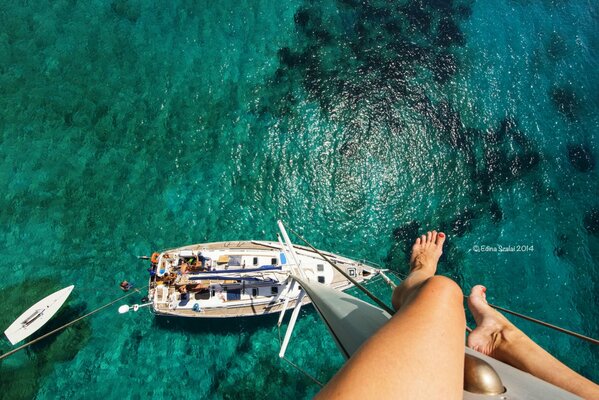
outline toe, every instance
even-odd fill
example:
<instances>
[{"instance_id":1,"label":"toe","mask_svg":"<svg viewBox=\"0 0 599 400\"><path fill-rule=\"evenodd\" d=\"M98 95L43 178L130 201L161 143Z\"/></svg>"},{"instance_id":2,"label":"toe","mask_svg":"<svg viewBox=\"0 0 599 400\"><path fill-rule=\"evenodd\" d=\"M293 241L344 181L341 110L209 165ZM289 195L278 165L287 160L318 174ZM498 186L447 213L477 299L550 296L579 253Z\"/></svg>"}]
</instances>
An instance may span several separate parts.
<instances>
[{"instance_id":1,"label":"toe","mask_svg":"<svg viewBox=\"0 0 599 400\"><path fill-rule=\"evenodd\" d=\"M471 290L470 296L485 298L486 287L485 287L482 285L475 285Z\"/></svg>"},{"instance_id":2,"label":"toe","mask_svg":"<svg viewBox=\"0 0 599 400\"><path fill-rule=\"evenodd\" d=\"M421 238L421 242L423 245L426 244L426 235L422 235Z\"/></svg>"},{"instance_id":3,"label":"toe","mask_svg":"<svg viewBox=\"0 0 599 400\"><path fill-rule=\"evenodd\" d=\"M436 240L435 242L438 246L442 246L446 238L446 236L443 232L439 232L436 236Z\"/></svg>"},{"instance_id":4,"label":"toe","mask_svg":"<svg viewBox=\"0 0 599 400\"><path fill-rule=\"evenodd\" d=\"M429 244L431 243L432 236L432 232L428 231L426 235L426 239L428 245Z\"/></svg>"}]
</instances>

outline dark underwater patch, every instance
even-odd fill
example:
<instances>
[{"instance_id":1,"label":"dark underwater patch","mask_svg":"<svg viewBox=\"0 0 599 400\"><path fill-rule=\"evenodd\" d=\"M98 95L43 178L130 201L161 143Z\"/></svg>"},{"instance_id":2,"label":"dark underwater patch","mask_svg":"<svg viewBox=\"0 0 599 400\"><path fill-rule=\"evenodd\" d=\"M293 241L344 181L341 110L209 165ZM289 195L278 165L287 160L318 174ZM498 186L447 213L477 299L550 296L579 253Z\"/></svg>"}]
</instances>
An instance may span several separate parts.
<instances>
[{"instance_id":1,"label":"dark underwater patch","mask_svg":"<svg viewBox=\"0 0 599 400\"><path fill-rule=\"evenodd\" d=\"M492 138L491 142L495 144L503 142L508 136L513 134L517 129L517 122L511 117L505 117L500 123L499 127L493 132Z\"/></svg>"},{"instance_id":2,"label":"dark underwater patch","mask_svg":"<svg viewBox=\"0 0 599 400\"><path fill-rule=\"evenodd\" d=\"M489 189L494 190L497 185L507 184L516 179L521 178L526 174L532 171L539 164L541 159L539 153L535 151L530 151L513 154L512 156L511 152L501 149L488 148L485 153L485 164L483 168L477 176L490 186Z\"/></svg>"},{"instance_id":3,"label":"dark underwater patch","mask_svg":"<svg viewBox=\"0 0 599 400\"><path fill-rule=\"evenodd\" d=\"M389 251L384 260L385 264L397 270L406 271L410 255L411 248L415 239L419 236L420 223L416 221L411 221L394 229L392 235L393 243Z\"/></svg>"},{"instance_id":4,"label":"dark underwater patch","mask_svg":"<svg viewBox=\"0 0 599 400\"><path fill-rule=\"evenodd\" d=\"M436 82L441 83L445 83L457 72L458 68L457 59L452 53L446 52L442 52L435 57L435 59L431 65L430 68L433 73L434 78Z\"/></svg>"},{"instance_id":5,"label":"dark underwater patch","mask_svg":"<svg viewBox=\"0 0 599 400\"><path fill-rule=\"evenodd\" d=\"M435 43L440 46L447 47L454 45L462 46L466 43L465 37L455 20L449 17L443 17L439 22L437 29L437 36L435 39Z\"/></svg>"},{"instance_id":6,"label":"dark underwater patch","mask_svg":"<svg viewBox=\"0 0 599 400\"><path fill-rule=\"evenodd\" d=\"M398 227L393 230L393 237L395 241L402 242L410 242L408 246L411 247L411 242L418 236L420 227L420 223L416 221L411 221L399 227Z\"/></svg>"},{"instance_id":7,"label":"dark underwater patch","mask_svg":"<svg viewBox=\"0 0 599 400\"><path fill-rule=\"evenodd\" d=\"M303 8L302 8L298 10L294 16L294 21L296 25L302 28L306 28L308 25L310 21L311 17L310 18L310 13L307 9Z\"/></svg>"},{"instance_id":8,"label":"dark underwater patch","mask_svg":"<svg viewBox=\"0 0 599 400\"><path fill-rule=\"evenodd\" d=\"M503 218L503 213L499 205L496 201L491 201L490 205L489 206L489 211L491 215L491 220L495 223L499 223Z\"/></svg>"},{"instance_id":9,"label":"dark underwater patch","mask_svg":"<svg viewBox=\"0 0 599 400\"><path fill-rule=\"evenodd\" d=\"M550 36L549 41L547 47L547 54L550 59L557 60L565 57L567 52L567 48L565 40L556 32L552 32Z\"/></svg>"},{"instance_id":10,"label":"dark underwater patch","mask_svg":"<svg viewBox=\"0 0 599 400\"><path fill-rule=\"evenodd\" d=\"M465 4L463 5L459 5L454 8L454 11L456 15L463 19L465 19L469 18L472 14L472 7L469 5Z\"/></svg>"},{"instance_id":11,"label":"dark underwater patch","mask_svg":"<svg viewBox=\"0 0 599 400\"><path fill-rule=\"evenodd\" d=\"M465 209L457 213L451 221L442 223L440 229L448 234L453 235L460 237L473 230L473 221L476 217L476 214L473 209L469 208L465 208Z\"/></svg>"},{"instance_id":12,"label":"dark underwater patch","mask_svg":"<svg viewBox=\"0 0 599 400\"><path fill-rule=\"evenodd\" d=\"M111 2L110 7L113 13L120 18L125 19L132 23L134 23L139 19L140 15L140 4L132 4L131 0L115 0Z\"/></svg>"},{"instance_id":13,"label":"dark underwater patch","mask_svg":"<svg viewBox=\"0 0 599 400\"><path fill-rule=\"evenodd\" d=\"M596 162L595 158L589 146L585 144L570 144L567 146L568 154L568 158L572 166L577 170L581 172L588 172L593 170L595 166Z\"/></svg>"},{"instance_id":14,"label":"dark underwater patch","mask_svg":"<svg viewBox=\"0 0 599 400\"><path fill-rule=\"evenodd\" d=\"M416 3L425 4L429 5L429 6L440 10L445 12L449 12L453 8L454 4L453 0L425 0L421 2L419 1L415 1Z\"/></svg>"},{"instance_id":15,"label":"dark underwater patch","mask_svg":"<svg viewBox=\"0 0 599 400\"><path fill-rule=\"evenodd\" d=\"M540 160L540 154L535 151L527 151L521 154L517 154L511 158L509 170L512 178L519 178L528 172L532 170L539 164Z\"/></svg>"},{"instance_id":16,"label":"dark underwater patch","mask_svg":"<svg viewBox=\"0 0 599 400\"><path fill-rule=\"evenodd\" d=\"M295 53L288 47L284 47L279 49L278 53L279 59L281 64L289 68L295 68L302 65L302 54ZM277 71L278 74L283 74L283 71Z\"/></svg>"},{"instance_id":17,"label":"dark underwater patch","mask_svg":"<svg viewBox=\"0 0 599 400\"><path fill-rule=\"evenodd\" d=\"M487 188L486 190L491 191L498 185L507 184L513 181L521 178L535 169L541 160L541 156L532 143L518 127L517 121L510 117L502 120L497 129L490 130L484 135L483 150L483 159L476 175Z\"/></svg>"},{"instance_id":18,"label":"dark underwater patch","mask_svg":"<svg viewBox=\"0 0 599 400\"><path fill-rule=\"evenodd\" d=\"M581 105L576 93L573 88L565 86L558 86L552 88L550 92L550 97L553 104L559 112L569 119L574 120L577 114L580 110Z\"/></svg>"},{"instance_id":19,"label":"dark underwater patch","mask_svg":"<svg viewBox=\"0 0 599 400\"><path fill-rule=\"evenodd\" d=\"M299 9L294 16L294 21L297 27L309 38L317 42L326 43L330 42L333 37L331 33L326 30L326 26L323 22L319 9L316 7L306 8L305 7Z\"/></svg>"},{"instance_id":20,"label":"dark underwater patch","mask_svg":"<svg viewBox=\"0 0 599 400\"><path fill-rule=\"evenodd\" d=\"M468 150L470 147L470 140L469 135L471 131L465 128L460 116L458 112L446 101L441 101L434 108L432 115L430 114L431 122L440 134L442 139L452 147L461 150Z\"/></svg>"},{"instance_id":21,"label":"dark underwater patch","mask_svg":"<svg viewBox=\"0 0 599 400\"><path fill-rule=\"evenodd\" d=\"M472 201L470 209L462 216L456 217L455 224L452 220L443 227L459 235L465 235L470 229L471 214L489 213L492 221L496 224L503 219L503 213L498 205L493 199L493 192L502 186L508 185L527 176L535 170L542 160L541 155L534 144L519 127L515 117L506 117L499 122L496 128L490 128L485 131L463 127L458 115L447 105L437 105L436 110L436 124L443 123L444 127L437 127L443 133L442 140L452 147L460 151L465 165L469 167L473 186L469 195Z\"/></svg>"},{"instance_id":22,"label":"dark underwater patch","mask_svg":"<svg viewBox=\"0 0 599 400\"><path fill-rule=\"evenodd\" d=\"M396 107L400 104L410 106L410 100L405 98L414 89L408 82L423 67L429 69L438 84L443 85L459 70L459 60L446 47L464 45L465 39L458 24L470 7L469 2L460 2L455 8L453 2L443 1L415 1L402 5L345 0L336 2L338 8L322 7L314 3L307 3L294 14L294 23L300 38L295 46L281 48L278 53L281 66L276 72L273 83L285 85L298 80L285 77L299 75L304 89L325 111L335 108L337 115L344 115L338 108L340 103L349 111L354 109L360 101L374 101L381 105L380 115L374 115L375 119L389 120L393 116L383 107ZM379 112L378 108L370 107L373 113ZM271 103L268 108L279 107Z\"/></svg>"},{"instance_id":23,"label":"dark underwater patch","mask_svg":"<svg viewBox=\"0 0 599 400\"><path fill-rule=\"evenodd\" d=\"M67 127L71 127L73 124L73 113L69 112L70 113L65 113L63 117L64 123Z\"/></svg>"},{"instance_id":24,"label":"dark underwater patch","mask_svg":"<svg viewBox=\"0 0 599 400\"><path fill-rule=\"evenodd\" d=\"M569 240L566 234L559 234L557 238L557 242L554 246L554 255L559 258L562 258L568 255L567 249L567 245Z\"/></svg>"},{"instance_id":25,"label":"dark underwater patch","mask_svg":"<svg viewBox=\"0 0 599 400\"><path fill-rule=\"evenodd\" d=\"M444 249L439 261L439 269L442 274L454 280L460 287L464 287L463 269L464 261L464 252L459 249L454 243L451 235L448 235L444 245Z\"/></svg>"},{"instance_id":26,"label":"dark underwater patch","mask_svg":"<svg viewBox=\"0 0 599 400\"><path fill-rule=\"evenodd\" d=\"M585 213L583 221L583 224L586 230L591 234L595 235L599 235L599 207L595 207Z\"/></svg>"},{"instance_id":27,"label":"dark underwater patch","mask_svg":"<svg viewBox=\"0 0 599 400\"><path fill-rule=\"evenodd\" d=\"M344 143L339 150L339 153L343 156L347 158L351 157L357 154L359 147L358 143L351 141L347 141L349 142Z\"/></svg>"},{"instance_id":28,"label":"dark underwater patch","mask_svg":"<svg viewBox=\"0 0 599 400\"><path fill-rule=\"evenodd\" d=\"M420 2L414 1L409 1L405 6L400 7L400 11L402 11L406 17L409 22L410 26L421 33L427 34L430 32L433 20L433 14L424 8Z\"/></svg>"}]
</instances>

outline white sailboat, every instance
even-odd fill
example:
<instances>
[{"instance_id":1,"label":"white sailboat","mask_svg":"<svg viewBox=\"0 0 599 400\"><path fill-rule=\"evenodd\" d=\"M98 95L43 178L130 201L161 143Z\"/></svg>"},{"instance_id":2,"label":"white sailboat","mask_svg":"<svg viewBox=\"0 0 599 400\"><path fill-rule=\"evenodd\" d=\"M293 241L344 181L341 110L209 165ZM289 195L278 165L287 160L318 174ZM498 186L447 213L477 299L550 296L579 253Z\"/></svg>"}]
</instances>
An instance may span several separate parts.
<instances>
[{"instance_id":1,"label":"white sailboat","mask_svg":"<svg viewBox=\"0 0 599 400\"><path fill-rule=\"evenodd\" d=\"M255 316L276 313L299 302L306 304L310 302L309 297L300 296L301 290L290 277L296 267L300 265L303 275L336 291L343 291L355 285L350 281L365 282L378 275L381 270L374 266L332 253L323 253L333 259L345 276L326 262L320 254L305 246L291 245L294 251L290 251L282 240L275 242L253 240L196 244L167 250L153 255L150 260L151 264L148 295L152 311L159 316L199 318L225 318Z\"/></svg>"},{"instance_id":2,"label":"white sailboat","mask_svg":"<svg viewBox=\"0 0 599 400\"><path fill-rule=\"evenodd\" d=\"M39 301L28 309L15 320L4 332L9 341L13 345L23 340L31 335L38 330L52 318L68 298L74 287L74 284L65 288L53 293Z\"/></svg>"}]
</instances>

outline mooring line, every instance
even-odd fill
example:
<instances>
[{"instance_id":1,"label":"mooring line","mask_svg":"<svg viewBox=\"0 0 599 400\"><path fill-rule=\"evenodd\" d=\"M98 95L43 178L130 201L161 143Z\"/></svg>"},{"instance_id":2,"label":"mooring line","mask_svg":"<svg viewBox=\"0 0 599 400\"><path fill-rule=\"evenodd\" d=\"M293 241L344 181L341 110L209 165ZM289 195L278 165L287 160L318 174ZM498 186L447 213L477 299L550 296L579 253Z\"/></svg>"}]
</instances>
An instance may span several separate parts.
<instances>
[{"instance_id":1,"label":"mooring line","mask_svg":"<svg viewBox=\"0 0 599 400\"><path fill-rule=\"evenodd\" d=\"M41 340L66 328L83 319L88 317L117 302L135 293L140 293L139 289L135 288L132 292L118 298L92 311L49 332L35 339L12 350L4 354L0 355L0 360L1 360Z\"/></svg>"}]
</instances>

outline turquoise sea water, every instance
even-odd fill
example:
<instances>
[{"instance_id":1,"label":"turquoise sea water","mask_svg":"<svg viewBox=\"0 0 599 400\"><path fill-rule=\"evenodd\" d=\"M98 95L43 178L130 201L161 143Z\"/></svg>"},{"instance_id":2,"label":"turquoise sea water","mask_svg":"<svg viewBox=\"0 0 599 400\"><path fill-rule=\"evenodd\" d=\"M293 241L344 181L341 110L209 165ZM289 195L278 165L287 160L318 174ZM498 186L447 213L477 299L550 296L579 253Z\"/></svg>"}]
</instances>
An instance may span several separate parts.
<instances>
[{"instance_id":1,"label":"turquoise sea water","mask_svg":"<svg viewBox=\"0 0 599 400\"><path fill-rule=\"evenodd\" d=\"M70 284L77 285L66 307L52 323L55 327L122 295L117 283L128 278L143 287L147 266L135 257L182 244L235 239L275 239L277 218L283 219L320 248L371 260L403 273L411 239L426 229L441 228L450 236L438 271L457 280L466 292L476 283L486 284L491 302L599 338L599 211L597 169L599 110L599 5L585 0L371 1L218 1L67 1L0 3L0 251L2 258L3 327L39 298ZM158 320L146 312L118 315L116 306L0 363L1 397L9 399L102 398L310 398L319 387L278 359L278 335L273 318L218 322ZM344 362L315 313L308 308L300 319L288 357L322 381L327 381ZM532 337L573 368L598 381L599 349L526 323L518 323ZM497 246L521 246L519 252L503 251ZM11 348L3 340L0 351Z\"/></svg>"}]
</instances>

